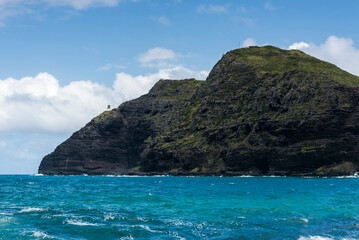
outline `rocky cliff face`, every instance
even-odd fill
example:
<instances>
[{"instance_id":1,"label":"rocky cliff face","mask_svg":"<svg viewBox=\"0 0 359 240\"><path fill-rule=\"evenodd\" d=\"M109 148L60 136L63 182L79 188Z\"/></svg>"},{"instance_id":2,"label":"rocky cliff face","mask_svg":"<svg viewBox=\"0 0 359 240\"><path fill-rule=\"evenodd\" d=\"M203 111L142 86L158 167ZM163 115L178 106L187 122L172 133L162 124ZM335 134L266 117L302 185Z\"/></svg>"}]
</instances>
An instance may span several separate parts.
<instances>
[{"instance_id":1,"label":"rocky cliff face","mask_svg":"<svg viewBox=\"0 0 359 240\"><path fill-rule=\"evenodd\" d=\"M138 174L143 175L160 174L183 175L291 175L295 176L314 175L341 175L352 174L359 169L359 78L348 73L331 64L321 61L296 50L289 51L268 46L244 48L228 52L215 66L206 81L197 81L193 79L177 81L161 80L145 95L139 98L125 103L116 109L102 113L44 158L39 168L39 174L93 174L97 175L110 174Z\"/></svg>"}]
</instances>

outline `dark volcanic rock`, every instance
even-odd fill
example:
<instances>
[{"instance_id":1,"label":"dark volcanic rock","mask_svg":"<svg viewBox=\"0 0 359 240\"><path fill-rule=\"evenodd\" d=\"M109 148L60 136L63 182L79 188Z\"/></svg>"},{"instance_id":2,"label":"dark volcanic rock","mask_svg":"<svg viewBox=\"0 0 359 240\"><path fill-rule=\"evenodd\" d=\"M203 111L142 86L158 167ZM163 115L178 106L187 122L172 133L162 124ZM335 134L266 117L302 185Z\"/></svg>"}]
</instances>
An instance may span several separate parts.
<instances>
[{"instance_id":1,"label":"dark volcanic rock","mask_svg":"<svg viewBox=\"0 0 359 240\"><path fill-rule=\"evenodd\" d=\"M311 175L324 176L353 174L359 169L359 78L348 73L331 64L321 61L296 50L287 51L268 46L244 48L228 52L215 66L206 81L198 81L191 79L178 81L160 80L146 95L123 104L118 108L101 114L57 147L55 151L44 158L39 168L39 174L90 174L94 175L113 174L138 174L143 175L160 174L183 175L289 175L300 176Z\"/></svg>"}]
</instances>

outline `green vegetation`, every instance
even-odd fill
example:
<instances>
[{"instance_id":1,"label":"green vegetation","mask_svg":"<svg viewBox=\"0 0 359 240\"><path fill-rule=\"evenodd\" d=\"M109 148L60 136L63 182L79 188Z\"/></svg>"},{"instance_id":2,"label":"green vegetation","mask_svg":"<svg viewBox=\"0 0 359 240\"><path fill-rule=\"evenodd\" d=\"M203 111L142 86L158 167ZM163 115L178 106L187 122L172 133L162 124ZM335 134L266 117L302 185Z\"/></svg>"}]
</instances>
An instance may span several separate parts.
<instances>
[{"instance_id":1,"label":"green vegetation","mask_svg":"<svg viewBox=\"0 0 359 240\"><path fill-rule=\"evenodd\" d=\"M319 146L313 146L303 147L301 150L302 153L308 153L317 152L318 150L322 150L326 148L325 145L321 145Z\"/></svg>"},{"instance_id":2,"label":"green vegetation","mask_svg":"<svg viewBox=\"0 0 359 240\"><path fill-rule=\"evenodd\" d=\"M103 112L100 115L96 116L93 120L96 122L102 122L106 120L110 117L113 116L113 112L111 110L107 110Z\"/></svg>"},{"instance_id":3,"label":"green vegetation","mask_svg":"<svg viewBox=\"0 0 359 240\"><path fill-rule=\"evenodd\" d=\"M332 173L338 173L347 174L345 175L353 174L357 171L358 167L355 163L346 161L338 163L335 163L327 166L323 166L317 169L316 170L315 172L320 175L329 175Z\"/></svg>"},{"instance_id":4,"label":"green vegetation","mask_svg":"<svg viewBox=\"0 0 359 240\"><path fill-rule=\"evenodd\" d=\"M320 76L329 76L333 79L341 83L353 86L359 86L359 77L353 75L344 71L336 66L327 62L317 59L298 50L284 50L271 46L265 46L263 47L251 47L234 50L229 52L228 54L234 57L238 61L244 62L249 65L266 73L273 74L282 74L293 70L314 73Z\"/></svg>"}]
</instances>

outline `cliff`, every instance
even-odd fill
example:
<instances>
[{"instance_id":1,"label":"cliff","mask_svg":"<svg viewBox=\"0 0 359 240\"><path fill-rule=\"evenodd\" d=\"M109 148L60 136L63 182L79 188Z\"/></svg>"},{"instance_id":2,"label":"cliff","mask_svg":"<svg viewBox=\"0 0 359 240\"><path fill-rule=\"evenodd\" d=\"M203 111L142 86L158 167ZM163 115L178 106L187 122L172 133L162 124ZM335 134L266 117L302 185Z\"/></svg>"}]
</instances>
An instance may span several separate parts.
<instances>
[{"instance_id":1,"label":"cliff","mask_svg":"<svg viewBox=\"0 0 359 240\"><path fill-rule=\"evenodd\" d=\"M296 50L287 51L270 46L238 49L228 52L214 67L205 82L192 79L182 80L161 80L146 94L137 99L124 103L116 109L102 113L56 148L54 152L44 157L39 168L39 173L68 175L77 174L105 175L110 174L129 174L148 175L159 174L182 175L265 175L316 176L346 175L355 173L359 168L359 78L344 71L329 63L322 61Z\"/></svg>"}]
</instances>

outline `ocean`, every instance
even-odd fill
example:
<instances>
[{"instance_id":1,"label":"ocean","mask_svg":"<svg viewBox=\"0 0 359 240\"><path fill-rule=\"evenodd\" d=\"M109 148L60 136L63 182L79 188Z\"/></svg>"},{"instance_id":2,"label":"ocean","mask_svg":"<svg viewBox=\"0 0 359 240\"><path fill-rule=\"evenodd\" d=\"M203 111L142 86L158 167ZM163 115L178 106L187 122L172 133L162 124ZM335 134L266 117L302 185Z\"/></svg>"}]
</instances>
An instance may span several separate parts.
<instances>
[{"instance_id":1,"label":"ocean","mask_svg":"<svg viewBox=\"0 0 359 240\"><path fill-rule=\"evenodd\" d=\"M173 177L163 176L153 177L73 176L1 175L0 180L0 239L152 239L297 239L301 240L342 239L359 239L359 178L305 178L283 177Z\"/></svg>"}]
</instances>

